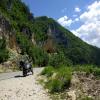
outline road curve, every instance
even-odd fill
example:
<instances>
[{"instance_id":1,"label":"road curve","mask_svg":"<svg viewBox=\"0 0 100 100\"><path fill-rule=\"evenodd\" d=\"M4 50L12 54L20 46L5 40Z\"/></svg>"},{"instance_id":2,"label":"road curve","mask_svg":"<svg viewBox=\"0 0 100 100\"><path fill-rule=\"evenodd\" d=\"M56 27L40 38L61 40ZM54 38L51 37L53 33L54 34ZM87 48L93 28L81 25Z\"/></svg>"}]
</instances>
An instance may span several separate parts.
<instances>
[{"instance_id":1,"label":"road curve","mask_svg":"<svg viewBox=\"0 0 100 100\"><path fill-rule=\"evenodd\" d=\"M0 74L0 82L2 80L6 80L12 78L18 77L22 77L23 75L22 76L22 71L19 71L15 72L3 73ZM43 67L41 68L33 68L34 75L36 75L40 73L43 69Z\"/></svg>"}]
</instances>

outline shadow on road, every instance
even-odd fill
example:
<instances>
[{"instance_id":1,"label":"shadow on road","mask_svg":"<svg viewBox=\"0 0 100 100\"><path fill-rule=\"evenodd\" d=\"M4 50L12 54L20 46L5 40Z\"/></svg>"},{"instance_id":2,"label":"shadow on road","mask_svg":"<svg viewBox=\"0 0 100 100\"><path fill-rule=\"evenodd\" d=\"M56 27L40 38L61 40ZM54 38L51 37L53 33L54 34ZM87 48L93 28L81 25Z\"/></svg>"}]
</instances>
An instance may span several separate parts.
<instances>
[{"instance_id":1,"label":"shadow on road","mask_svg":"<svg viewBox=\"0 0 100 100\"><path fill-rule=\"evenodd\" d=\"M22 75L17 75L13 77L16 77L14 78L25 77Z\"/></svg>"},{"instance_id":2,"label":"shadow on road","mask_svg":"<svg viewBox=\"0 0 100 100\"><path fill-rule=\"evenodd\" d=\"M17 75L13 77L16 77L14 78L24 77L26 77L22 75ZM25 76L28 77L27 76L33 75L29 73Z\"/></svg>"}]
</instances>

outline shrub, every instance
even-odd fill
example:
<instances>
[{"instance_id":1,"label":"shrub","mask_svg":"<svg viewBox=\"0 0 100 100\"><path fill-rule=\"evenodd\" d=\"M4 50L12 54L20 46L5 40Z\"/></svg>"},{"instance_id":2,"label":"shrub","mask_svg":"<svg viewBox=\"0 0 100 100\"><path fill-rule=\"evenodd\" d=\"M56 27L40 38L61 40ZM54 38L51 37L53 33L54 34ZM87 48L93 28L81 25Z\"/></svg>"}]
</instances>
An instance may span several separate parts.
<instances>
[{"instance_id":1,"label":"shrub","mask_svg":"<svg viewBox=\"0 0 100 100\"><path fill-rule=\"evenodd\" d=\"M100 68L96 68L98 67L94 68L93 73L95 76L99 76L100 78Z\"/></svg>"},{"instance_id":2,"label":"shrub","mask_svg":"<svg viewBox=\"0 0 100 100\"><path fill-rule=\"evenodd\" d=\"M8 50L4 49L1 50L0 48L0 63L6 61L9 57L9 55L8 52L9 54Z\"/></svg>"},{"instance_id":3,"label":"shrub","mask_svg":"<svg viewBox=\"0 0 100 100\"><path fill-rule=\"evenodd\" d=\"M96 66L92 65L83 65L85 66L81 65L78 65L73 67L73 71L78 71L82 72L82 71L87 73L85 74L91 74L91 73L96 76L99 77L100 77L100 68Z\"/></svg>"},{"instance_id":4,"label":"shrub","mask_svg":"<svg viewBox=\"0 0 100 100\"><path fill-rule=\"evenodd\" d=\"M0 63L6 61L8 59L9 55L9 53L7 49L6 48L6 43L5 38L1 39L0 40Z\"/></svg>"},{"instance_id":5,"label":"shrub","mask_svg":"<svg viewBox=\"0 0 100 100\"><path fill-rule=\"evenodd\" d=\"M55 77L56 78L49 78L47 84L46 82L46 86L50 91L51 93L58 92L60 92L64 90L65 89L69 88L71 80L72 75L71 72L72 72L71 68L65 67L61 67L58 69L54 69L51 67L48 68L47 67L43 73L44 75L46 72L46 75L50 75L50 76L54 74L51 72L56 72L57 73Z\"/></svg>"},{"instance_id":6,"label":"shrub","mask_svg":"<svg viewBox=\"0 0 100 100\"><path fill-rule=\"evenodd\" d=\"M53 79L49 80L46 84L48 84L46 86L50 91L52 93L56 92L60 92L62 89L62 85L63 87L62 81L58 79Z\"/></svg>"},{"instance_id":7,"label":"shrub","mask_svg":"<svg viewBox=\"0 0 100 100\"><path fill-rule=\"evenodd\" d=\"M69 87L70 85L71 80L72 76L72 69L69 67L63 67L59 68L59 69L58 73L57 78L61 80L62 83L63 81L63 87L62 88L64 89Z\"/></svg>"},{"instance_id":8,"label":"shrub","mask_svg":"<svg viewBox=\"0 0 100 100\"><path fill-rule=\"evenodd\" d=\"M72 65L72 64L71 60L70 60L64 56L64 53L60 52L57 54L52 54L49 59L49 65L53 66L54 67L58 67L63 65L67 65L68 66Z\"/></svg>"},{"instance_id":9,"label":"shrub","mask_svg":"<svg viewBox=\"0 0 100 100\"><path fill-rule=\"evenodd\" d=\"M93 73L94 67L93 65L78 65L74 67L73 70L74 71L78 71L82 72L82 71L87 73L88 74Z\"/></svg>"},{"instance_id":10,"label":"shrub","mask_svg":"<svg viewBox=\"0 0 100 100\"><path fill-rule=\"evenodd\" d=\"M41 74L44 75L46 75L48 77L52 76L54 71L54 68L50 66L48 67L47 67L43 70Z\"/></svg>"},{"instance_id":11,"label":"shrub","mask_svg":"<svg viewBox=\"0 0 100 100\"><path fill-rule=\"evenodd\" d=\"M28 52L29 56L31 56L33 60L33 63L39 66L46 66L48 63L48 54L42 49L36 46L30 46L30 49L29 47Z\"/></svg>"}]
</instances>

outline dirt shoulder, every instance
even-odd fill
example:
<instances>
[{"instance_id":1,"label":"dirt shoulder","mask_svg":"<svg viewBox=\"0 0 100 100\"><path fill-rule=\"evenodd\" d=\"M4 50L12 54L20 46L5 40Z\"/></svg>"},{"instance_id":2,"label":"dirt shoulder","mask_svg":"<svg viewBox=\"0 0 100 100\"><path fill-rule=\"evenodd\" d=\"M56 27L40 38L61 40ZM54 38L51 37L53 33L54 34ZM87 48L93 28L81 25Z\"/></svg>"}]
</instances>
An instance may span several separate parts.
<instances>
[{"instance_id":1,"label":"dirt shoulder","mask_svg":"<svg viewBox=\"0 0 100 100\"><path fill-rule=\"evenodd\" d=\"M26 77L16 77L4 80L1 80L0 83L0 100L50 100L49 96L48 95L48 94L40 84L38 84L37 79L38 79L38 75L42 70L44 68L35 68L34 71L34 75L30 75Z\"/></svg>"}]
</instances>

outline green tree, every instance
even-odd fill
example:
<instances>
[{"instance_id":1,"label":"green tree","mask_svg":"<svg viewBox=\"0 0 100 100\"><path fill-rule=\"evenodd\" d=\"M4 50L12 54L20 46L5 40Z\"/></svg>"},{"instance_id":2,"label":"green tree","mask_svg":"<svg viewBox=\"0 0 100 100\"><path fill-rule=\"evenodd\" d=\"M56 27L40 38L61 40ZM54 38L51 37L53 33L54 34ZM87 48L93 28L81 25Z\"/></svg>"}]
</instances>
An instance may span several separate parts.
<instances>
[{"instance_id":1,"label":"green tree","mask_svg":"<svg viewBox=\"0 0 100 100\"><path fill-rule=\"evenodd\" d=\"M9 57L9 53L7 49L6 48L6 42L5 38L1 38L3 39L0 39L0 63L6 61L8 58Z\"/></svg>"}]
</instances>

